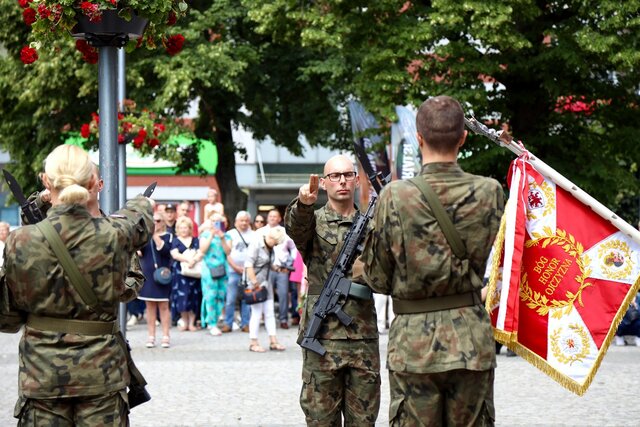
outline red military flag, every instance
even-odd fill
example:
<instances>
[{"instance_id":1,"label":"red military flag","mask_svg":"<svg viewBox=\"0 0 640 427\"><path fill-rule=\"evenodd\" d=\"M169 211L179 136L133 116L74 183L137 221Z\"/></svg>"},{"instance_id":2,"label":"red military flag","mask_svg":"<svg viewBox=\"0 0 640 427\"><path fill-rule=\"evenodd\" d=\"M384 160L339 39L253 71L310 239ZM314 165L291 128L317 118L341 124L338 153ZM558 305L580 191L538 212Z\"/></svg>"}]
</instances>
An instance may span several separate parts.
<instances>
[{"instance_id":1,"label":"red military flag","mask_svg":"<svg viewBox=\"0 0 640 427\"><path fill-rule=\"evenodd\" d=\"M627 308L636 295L640 282L640 233L544 163L524 151L512 164L509 176L510 194L502 224L492 252L487 307L491 314L496 339L501 342L565 387L581 396L587 390Z\"/></svg>"}]
</instances>

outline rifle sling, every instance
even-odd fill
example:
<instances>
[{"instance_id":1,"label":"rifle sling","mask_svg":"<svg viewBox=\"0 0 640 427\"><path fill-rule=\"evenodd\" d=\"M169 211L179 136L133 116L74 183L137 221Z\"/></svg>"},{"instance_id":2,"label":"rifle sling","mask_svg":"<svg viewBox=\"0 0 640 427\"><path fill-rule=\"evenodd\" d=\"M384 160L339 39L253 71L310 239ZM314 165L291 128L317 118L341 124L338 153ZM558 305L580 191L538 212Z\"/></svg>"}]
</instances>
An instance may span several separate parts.
<instances>
[{"instance_id":1,"label":"rifle sling","mask_svg":"<svg viewBox=\"0 0 640 427\"><path fill-rule=\"evenodd\" d=\"M94 292L86 282L59 235L49 220L46 219L36 224L49 243L73 286L76 290L85 304L91 308L95 312L100 312L98 305L98 299Z\"/></svg>"},{"instance_id":2,"label":"rifle sling","mask_svg":"<svg viewBox=\"0 0 640 427\"><path fill-rule=\"evenodd\" d=\"M130 353L130 349L121 332L116 321L109 322L103 321L90 321L56 318L52 318L30 315L26 324L36 329L65 333L71 333L89 335L103 335L114 334L125 355L130 374L143 387L147 382L135 365ZM35 224L49 243L73 286L80 296L84 303L97 313L101 313L102 309L98 305L98 300L95 293L84 279L64 243L48 218Z\"/></svg>"},{"instance_id":3,"label":"rifle sling","mask_svg":"<svg viewBox=\"0 0 640 427\"><path fill-rule=\"evenodd\" d=\"M426 179L421 176L418 176L407 180L419 188L427 200L428 203L454 254L458 258L462 260L467 259L467 250L460 236L438 197Z\"/></svg>"},{"instance_id":4,"label":"rifle sling","mask_svg":"<svg viewBox=\"0 0 640 427\"><path fill-rule=\"evenodd\" d=\"M408 314L429 312L447 310L457 308L482 304L479 288L478 290L460 294L432 297L422 299L404 300L393 297L393 309L396 314ZM450 218L435 192L425 178L421 176L417 176L408 180L420 190L426 199L441 229L455 256L463 261L468 259L466 247ZM482 283L470 264L468 268L471 282L478 288L482 286Z\"/></svg>"}]
</instances>

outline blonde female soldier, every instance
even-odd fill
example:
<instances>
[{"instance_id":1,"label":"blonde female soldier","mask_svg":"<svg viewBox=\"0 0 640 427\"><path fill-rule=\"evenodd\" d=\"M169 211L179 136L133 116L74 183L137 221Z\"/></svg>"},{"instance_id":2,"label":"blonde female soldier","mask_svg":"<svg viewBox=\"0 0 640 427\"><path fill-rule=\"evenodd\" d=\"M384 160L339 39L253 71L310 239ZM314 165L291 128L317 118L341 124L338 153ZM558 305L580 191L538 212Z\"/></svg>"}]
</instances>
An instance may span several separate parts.
<instances>
[{"instance_id":1,"label":"blonde female soldier","mask_svg":"<svg viewBox=\"0 0 640 427\"><path fill-rule=\"evenodd\" d=\"M131 376L127 364L125 350L116 336L118 304L136 296L137 289L126 288L125 281L132 254L147 243L153 230L152 202L144 197L138 197L128 202L125 208L108 217L92 217L87 208L89 193L97 183L91 162L85 150L71 145L61 145L52 151L45 160L44 185L50 191L52 207L41 224L24 226L11 233L6 243L5 260L6 275L0 283L0 332L16 333L25 325L19 347L19 398L14 414L19 420L19 425L54 425L61 426L128 425L128 403L126 391ZM45 221L51 224L80 272L81 279L97 296L97 303L90 309L73 285L40 228Z\"/></svg>"}]
</instances>

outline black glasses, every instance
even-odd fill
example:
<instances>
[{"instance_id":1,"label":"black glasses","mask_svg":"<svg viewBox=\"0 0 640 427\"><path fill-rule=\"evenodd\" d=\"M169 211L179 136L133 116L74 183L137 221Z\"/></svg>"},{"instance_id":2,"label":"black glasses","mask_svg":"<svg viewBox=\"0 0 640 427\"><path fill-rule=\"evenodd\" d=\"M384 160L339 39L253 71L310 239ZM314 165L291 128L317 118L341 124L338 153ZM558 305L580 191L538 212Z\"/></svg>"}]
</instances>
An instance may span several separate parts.
<instances>
[{"instance_id":1,"label":"black glasses","mask_svg":"<svg viewBox=\"0 0 640 427\"><path fill-rule=\"evenodd\" d=\"M348 172L338 172L330 173L324 176L324 178L328 178L331 182L338 182L340 181L342 176L344 176L345 180L345 181L349 182L354 180L356 176L356 172L352 171Z\"/></svg>"}]
</instances>

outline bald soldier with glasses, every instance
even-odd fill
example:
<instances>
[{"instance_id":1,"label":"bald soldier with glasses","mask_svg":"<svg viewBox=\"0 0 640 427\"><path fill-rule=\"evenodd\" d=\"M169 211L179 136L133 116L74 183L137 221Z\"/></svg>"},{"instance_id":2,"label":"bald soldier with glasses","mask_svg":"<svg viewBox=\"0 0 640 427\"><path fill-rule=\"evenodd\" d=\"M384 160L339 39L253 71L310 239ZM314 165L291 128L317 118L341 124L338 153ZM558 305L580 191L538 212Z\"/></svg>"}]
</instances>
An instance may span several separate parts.
<instances>
[{"instance_id":1,"label":"bald soldier with glasses","mask_svg":"<svg viewBox=\"0 0 640 427\"><path fill-rule=\"evenodd\" d=\"M354 319L347 327L339 321L335 315L325 317L318 338L327 352L322 356L303 348L303 382L300 401L308 426L336 426L343 425L374 426L380 406L380 367L377 326L373 298L358 298L350 296L343 307L344 312ZM309 288L302 315L299 335L303 334L312 315L314 305L341 249L346 236L359 212L354 203L355 191L360 185L352 160L340 154L328 160L324 168L324 176L311 175L309 183L300 188L298 197L289 204L285 214L285 224L287 233L294 241L307 267ZM315 211L313 206L317 201L319 188L327 191L328 203ZM359 280L352 271L350 279Z\"/></svg>"}]
</instances>

